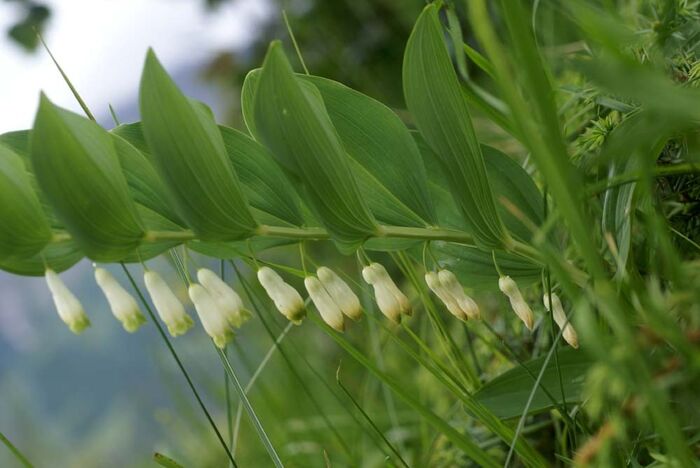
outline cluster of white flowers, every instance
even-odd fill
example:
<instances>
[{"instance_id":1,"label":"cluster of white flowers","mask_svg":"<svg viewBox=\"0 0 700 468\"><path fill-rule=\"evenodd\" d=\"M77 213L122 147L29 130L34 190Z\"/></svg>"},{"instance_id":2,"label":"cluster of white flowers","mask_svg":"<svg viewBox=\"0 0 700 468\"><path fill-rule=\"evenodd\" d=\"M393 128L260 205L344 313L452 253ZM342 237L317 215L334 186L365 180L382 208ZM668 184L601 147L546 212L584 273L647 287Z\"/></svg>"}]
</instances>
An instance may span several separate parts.
<instances>
[{"instance_id":1,"label":"cluster of white flowers","mask_svg":"<svg viewBox=\"0 0 700 468\"><path fill-rule=\"evenodd\" d=\"M438 272L431 271L425 274L425 280L428 286L445 305L449 312L459 319L465 321L469 319L480 319L480 313L479 308L474 300L465 293L463 288L453 273L448 270L443 269Z\"/></svg>"},{"instance_id":2,"label":"cluster of white flowers","mask_svg":"<svg viewBox=\"0 0 700 468\"><path fill-rule=\"evenodd\" d=\"M208 335L212 338L217 347L224 348L233 337L233 327L239 328L246 321L250 318L250 314L244 307L242 301L236 292L226 283L210 270L202 268L197 271L197 278L199 282L191 284L188 289L188 294L194 305L203 327Z\"/></svg>"},{"instance_id":3,"label":"cluster of white flowers","mask_svg":"<svg viewBox=\"0 0 700 468\"><path fill-rule=\"evenodd\" d=\"M551 303L553 311L553 317L559 328L563 330L562 336L567 343L574 348L578 348L578 337L576 331L568 320L560 299L556 293L551 293ZM550 312L550 302L548 294L543 295L543 301L546 309Z\"/></svg>"},{"instance_id":4,"label":"cluster of white flowers","mask_svg":"<svg viewBox=\"0 0 700 468\"><path fill-rule=\"evenodd\" d=\"M344 331L345 325L344 315L355 321L362 317L362 309L359 299L346 282L341 279L337 274L327 267L320 267L317 271L317 276L309 276L304 279L305 286L312 301L321 315L322 319L330 326L340 332Z\"/></svg>"},{"instance_id":5,"label":"cluster of white flowers","mask_svg":"<svg viewBox=\"0 0 700 468\"><path fill-rule=\"evenodd\" d=\"M378 263L373 263L363 268L362 275L366 283L372 286L374 290L375 299L380 310L386 317L396 323L400 323L402 314L411 316L412 312L410 302L397 286L391 278L384 267Z\"/></svg>"},{"instance_id":6,"label":"cluster of white flowers","mask_svg":"<svg viewBox=\"0 0 700 468\"><path fill-rule=\"evenodd\" d=\"M252 315L245 309L242 300L235 291L212 271L207 269L198 269L197 278L200 284L192 284L187 290L205 330L218 346L222 348L233 338L233 328L240 328ZM185 334L194 324L192 318L188 315L182 303L159 274L148 269L144 274L144 283L159 317L166 325L171 336L176 337ZM94 272L96 281L106 298L113 314L128 332L134 332L147 321L141 312L134 297L123 288L110 272L102 268L96 267ZM77 334L91 324L78 299L72 294L54 271L47 268L45 276L60 318Z\"/></svg>"}]
</instances>

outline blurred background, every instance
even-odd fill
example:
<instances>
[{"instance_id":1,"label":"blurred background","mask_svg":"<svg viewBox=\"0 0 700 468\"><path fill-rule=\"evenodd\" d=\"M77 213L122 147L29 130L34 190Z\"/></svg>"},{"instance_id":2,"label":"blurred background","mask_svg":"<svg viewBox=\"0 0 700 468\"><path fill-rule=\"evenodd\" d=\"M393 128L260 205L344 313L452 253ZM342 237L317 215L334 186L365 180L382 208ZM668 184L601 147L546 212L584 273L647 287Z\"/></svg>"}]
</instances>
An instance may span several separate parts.
<instances>
[{"instance_id":1,"label":"blurred background","mask_svg":"<svg viewBox=\"0 0 700 468\"><path fill-rule=\"evenodd\" d=\"M240 128L239 91L246 72L260 65L269 40L282 39L293 57L281 11L286 10L311 72L341 81L394 107L403 108L400 75L404 43L424 2L420 0L304 0L296 1L266 0L0 0L0 133L31 127L41 89L59 106L82 112L34 32L40 30L51 50L101 124L108 128L114 127L107 108L110 103L123 123L138 120L138 83L147 47L153 47L167 69L185 93L210 105L220 121ZM94 282L90 263L83 261L61 276L86 307L93 326L80 337L73 336L58 318L43 279L0 274L0 430L39 467L93 467L153 466L152 453L158 449L189 466L223 466L222 451L151 323L130 336L111 315L105 301ZM265 371L253 401L276 442L287 442L280 450L300 466L323 463L317 442L304 442L306 433L325 429L314 415L321 404L333 418L339 402L327 391L314 392L315 403L308 399L290 402L290 396L302 394L277 355ZM226 429L224 379L219 362L200 327L175 343L222 431ZM269 336L258 320L245 327L236 344L236 365L245 381L272 344ZM325 336L306 332L297 345L305 355L326 365L322 376L332 383L338 352ZM244 417L239 451L247 466L264 466L268 461ZM323 388L318 376L302 365L302 376L312 388ZM362 388L368 400L386 398L372 381ZM5 447L0 447L0 467L18 466ZM164 262L150 265L164 273L173 269ZM272 323L274 333L280 333L282 322ZM113 272L126 284L123 274L118 269ZM218 269L218 263L206 265Z\"/></svg>"}]
</instances>

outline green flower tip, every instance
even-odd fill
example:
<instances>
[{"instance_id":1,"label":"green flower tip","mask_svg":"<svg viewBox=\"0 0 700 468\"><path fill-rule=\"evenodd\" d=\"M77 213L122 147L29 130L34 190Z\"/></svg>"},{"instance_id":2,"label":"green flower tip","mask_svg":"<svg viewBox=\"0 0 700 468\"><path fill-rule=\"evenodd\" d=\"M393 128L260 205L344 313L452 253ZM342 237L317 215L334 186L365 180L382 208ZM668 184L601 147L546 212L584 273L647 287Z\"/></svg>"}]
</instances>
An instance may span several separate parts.
<instances>
[{"instance_id":1,"label":"green flower tip","mask_svg":"<svg viewBox=\"0 0 700 468\"><path fill-rule=\"evenodd\" d=\"M187 315L183 315L180 319L176 320L171 320L167 325L168 331L172 337L177 337L185 334L189 329L193 327L194 323L193 319Z\"/></svg>"},{"instance_id":2,"label":"green flower tip","mask_svg":"<svg viewBox=\"0 0 700 468\"><path fill-rule=\"evenodd\" d=\"M131 315L126 319L122 322L123 327L127 332L132 333L136 332L141 326L147 322L146 318L139 312Z\"/></svg>"},{"instance_id":3,"label":"green flower tip","mask_svg":"<svg viewBox=\"0 0 700 468\"><path fill-rule=\"evenodd\" d=\"M68 324L70 331L77 335L81 334L84 330L91 326L91 321L84 315L72 321Z\"/></svg>"}]
</instances>

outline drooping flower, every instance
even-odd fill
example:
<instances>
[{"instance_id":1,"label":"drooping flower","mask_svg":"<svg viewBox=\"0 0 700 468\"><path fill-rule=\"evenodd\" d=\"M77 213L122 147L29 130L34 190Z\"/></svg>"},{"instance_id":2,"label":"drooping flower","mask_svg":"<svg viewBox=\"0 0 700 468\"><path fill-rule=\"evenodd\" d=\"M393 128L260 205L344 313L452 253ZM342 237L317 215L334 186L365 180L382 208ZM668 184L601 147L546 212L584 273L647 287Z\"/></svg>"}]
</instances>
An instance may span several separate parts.
<instances>
[{"instance_id":1,"label":"drooping flower","mask_svg":"<svg viewBox=\"0 0 700 468\"><path fill-rule=\"evenodd\" d=\"M340 332L344 331L344 319L342 311L325 288L319 279L313 276L305 277L304 283L310 297L320 314L325 323Z\"/></svg>"},{"instance_id":2,"label":"drooping flower","mask_svg":"<svg viewBox=\"0 0 700 468\"><path fill-rule=\"evenodd\" d=\"M468 317L459 305L454 297L449 293L441 282L437 273L433 271L430 271L425 274L425 279L426 283L433 293L437 295L440 300L444 303L449 312L459 319L467 322Z\"/></svg>"},{"instance_id":3,"label":"drooping flower","mask_svg":"<svg viewBox=\"0 0 700 468\"><path fill-rule=\"evenodd\" d=\"M456 301L460 308L466 315L470 319L480 319L480 313L479 308L475 301L465 293L463 288L456 276L451 271L442 269L438 273L439 281L445 289Z\"/></svg>"},{"instance_id":4,"label":"drooping flower","mask_svg":"<svg viewBox=\"0 0 700 468\"><path fill-rule=\"evenodd\" d=\"M46 280L59 316L64 323L66 323L71 331L76 334L80 334L85 329L90 326L90 321L85 312L80 302L66 286L55 271L46 268L45 275Z\"/></svg>"},{"instance_id":5,"label":"drooping flower","mask_svg":"<svg viewBox=\"0 0 700 468\"><path fill-rule=\"evenodd\" d=\"M298 325L305 315L304 301L299 293L291 286L284 281L275 271L268 267L264 266L258 270L257 275L259 281L279 311L289 320Z\"/></svg>"},{"instance_id":6,"label":"drooping flower","mask_svg":"<svg viewBox=\"0 0 700 468\"><path fill-rule=\"evenodd\" d=\"M151 270L144 272L144 281L152 301L160 318L166 325L171 336L175 337L185 334L194 324L192 318L187 314L183 305L159 274Z\"/></svg>"},{"instance_id":7,"label":"drooping flower","mask_svg":"<svg viewBox=\"0 0 700 468\"><path fill-rule=\"evenodd\" d=\"M509 276L501 276L499 279L499 288L509 299L511 306L518 317L521 319L528 329L532 330L534 323L534 316L528 304L524 299L515 281Z\"/></svg>"},{"instance_id":8,"label":"drooping flower","mask_svg":"<svg viewBox=\"0 0 700 468\"><path fill-rule=\"evenodd\" d=\"M571 323L568 320L560 299L556 293L551 293L551 303L553 310L553 317L559 328L563 330L562 336L567 343L574 348L578 348L579 347L577 334ZM550 311L549 295L545 293L543 297L543 301L546 309Z\"/></svg>"},{"instance_id":9,"label":"drooping flower","mask_svg":"<svg viewBox=\"0 0 700 468\"><path fill-rule=\"evenodd\" d=\"M239 328L251 317L250 311L246 310L240 296L225 282L215 273L208 269L202 268L197 271L197 277L199 282L211 293L218 305L221 311L232 326Z\"/></svg>"},{"instance_id":10,"label":"drooping flower","mask_svg":"<svg viewBox=\"0 0 700 468\"><path fill-rule=\"evenodd\" d=\"M206 332L212 339L216 346L222 349L226 347L227 343L231 341L233 337L233 333L227 320L223 313L219 309L217 303L211 293L200 284L194 283L190 285L188 290L189 296L193 303L203 327Z\"/></svg>"},{"instance_id":11,"label":"drooping flower","mask_svg":"<svg viewBox=\"0 0 700 468\"><path fill-rule=\"evenodd\" d=\"M362 309L359 299L347 283L340 278L337 274L330 269L323 266L317 269L317 275L323 286L336 304L345 315L354 320L358 320L362 315Z\"/></svg>"},{"instance_id":12,"label":"drooping flower","mask_svg":"<svg viewBox=\"0 0 700 468\"><path fill-rule=\"evenodd\" d=\"M368 266L364 267L362 271L362 275L366 283L372 286L374 290L375 299L380 310L386 317L396 323L400 323L403 307L399 298L387 283L387 277L396 290L398 289L388 276L385 269L377 263L373 263ZM400 295L405 298L404 307L408 302L407 298L399 291Z\"/></svg>"},{"instance_id":13,"label":"drooping flower","mask_svg":"<svg viewBox=\"0 0 700 468\"><path fill-rule=\"evenodd\" d=\"M94 276L97 283L103 292L109 304L113 315L120 321L127 332L132 333L136 331L142 325L147 322L143 314L142 314L134 297L125 290L118 282L111 273L102 268L95 268Z\"/></svg>"}]
</instances>

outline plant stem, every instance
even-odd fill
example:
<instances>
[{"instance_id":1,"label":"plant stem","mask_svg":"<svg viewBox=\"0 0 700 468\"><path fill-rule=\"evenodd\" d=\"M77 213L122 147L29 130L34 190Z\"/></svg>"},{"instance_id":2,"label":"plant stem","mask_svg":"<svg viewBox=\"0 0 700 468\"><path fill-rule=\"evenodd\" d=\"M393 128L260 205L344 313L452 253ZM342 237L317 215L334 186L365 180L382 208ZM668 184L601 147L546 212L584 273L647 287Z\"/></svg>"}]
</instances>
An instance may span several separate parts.
<instances>
[{"instance_id":1,"label":"plant stem","mask_svg":"<svg viewBox=\"0 0 700 468\"><path fill-rule=\"evenodd\" d=\"M15 445L10 442L4 434L0 431L0 442L7 446L7 447L21 464L26 468L33 468L33 465L29 461Z\"/></svg>"},{"instance_id":2,"label":"plant stem","mask_svg":"<svg viewBox=\"0 0 700 468\"><path fill-rule=\"evenodd\" d=\"M227 357L221 349L217 347L215 347L222 361L223 366L239 395L242 404L246 410L261 440L274 464L277 468L281 468L284 466L281 461L269 438L255 412L248 398Z\"/></svg>"},{"instance_id":3,"label":"plant stem","mask_svg":"<svg viewBox=\"0 0 700 468\"><path fill-rule=\"evenodd\" d=\"M640 180L641 176L639 173L633 172L619 175L610 179L589 186L585 192L587 196L594 196L613 188ZM671 175L679 175L700 172L700 164L696 163L682 163L678 164L663 166L656 166L653 170L653 176L660 177Z\"/></svg>"},{"instance_id":4,"label":"plant stem","mask_svg":"<svg viewBox=\"0 0 700 468\"><path fill-rule=\"evenodd\" d=\"M135 281L123 262L120 262L121 265L131 284L158 331L186 380L198 403L215 433L218 439L225 451L229 460L234 467L238 466L225 441L209 412L203 402L187 371L181 361L170 341Z\"/></svg>"}]
</instances>

